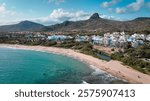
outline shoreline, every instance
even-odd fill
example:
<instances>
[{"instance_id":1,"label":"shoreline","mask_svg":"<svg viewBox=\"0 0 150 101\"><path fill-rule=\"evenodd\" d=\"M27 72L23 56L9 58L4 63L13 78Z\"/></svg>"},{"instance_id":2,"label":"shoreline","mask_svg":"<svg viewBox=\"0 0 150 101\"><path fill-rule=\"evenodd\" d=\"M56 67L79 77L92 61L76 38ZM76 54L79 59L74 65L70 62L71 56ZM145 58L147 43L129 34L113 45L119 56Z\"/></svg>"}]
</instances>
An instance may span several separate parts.
<instances>
[{"instance_id":1,"label":"shoreline","mask_svg":"<svg viewBox=\"0 0 150 101\"><path fill-rule=\"evenodd\" d=\"M150 75L144 74L138 71L131 68L129 68L129 66L122 65L122 63L118 61L114 60L109 61L109 62L92 57L93 56L83 54L75 51L75 50L59 48L53 47L37 46L31 46L19 45L13 44L15 45L7 44L0 44L0 48L11 48L27 50L31 50L35 51L46 52L51 53L58 54L66 56L71 57L87 64L88 66L89 64L89 67L93 69L91 66L91 65L95 67L97 68L95 69L99 69L106 72L107 73L112 75L113 76L117 77L121 79L126 80L130 83L135 83L146 84L150 84Z\"/></svg>"}]
</instances>

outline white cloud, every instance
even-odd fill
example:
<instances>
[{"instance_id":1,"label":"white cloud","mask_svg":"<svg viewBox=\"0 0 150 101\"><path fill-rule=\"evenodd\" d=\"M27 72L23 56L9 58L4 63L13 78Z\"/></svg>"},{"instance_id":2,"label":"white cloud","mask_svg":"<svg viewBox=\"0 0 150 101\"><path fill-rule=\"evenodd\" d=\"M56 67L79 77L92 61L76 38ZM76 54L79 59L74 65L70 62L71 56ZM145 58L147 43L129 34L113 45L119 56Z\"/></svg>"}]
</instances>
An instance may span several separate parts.
<instances>
[{"instance_id":1,"label":"white cloud","mask_svg":"<svg viewBox=\"0 0 150 101\"><path fill-rule=\"evenodd\" d=\"M2 3L0 6L0 14L1 12L0 17L10 16L9 17L14 15L18 13L14 12L16 11L8 10L5 3Z\"/></svg>"},{"instance_id":2,"label":"white cloud","mask_svg":"<svg viewBox=\"0 0 150 101\"><path fill-rule=\"evenodd\" d=\"M113 5L118 3L119 2L121 1L119 0L112 0L108 2L103 2L101 5L101 7L106 8Z\"/></svg>"},{"instance_id":3,"label":"white cloud","mask_svg":"<svg viewBox=\"0 0 150 101\"><path fill-rule=\"evenodd\" d=\"M135 0L135 2L133 2L123 7L111 8L109 8L108 7L119 2L120 1L122 0L112 0L109 2L104 2L100 5L104 8L108 8L108 11L117 13L118 14L122 14L136 12L140 10L143 6L148 6L146 7L150 8L150 2L146 3L145 4L144 0Z\"/></svg>"},{"instance_id":4,"label":"white cloud","mask_svg":"<svg viewBox=\"0 0 150 101\"><path fill-rule=\"evenodd\" d=\"M89 14L83 11L70 12L62 9L63 8L58 8L60 9L54 9L48 17L46 17L40 18L35 20L45 24L53 24L60 23L66 21L73 21L84 20L88 19L91 15L92 14Z\"/></svg>"},{"instance_id":5,"label":"white cloud","mask_svg":"<svg viewBox=\"0 0 150 101\"><path fill-rule=\"evenodd\" d=\"M144 0L135 0L137 1L132 3L127 6L130 10L135 11L137 11L141 9L144 5Z\"/></svg>"},{"instance_id":6,"label":"white cloud","mask_svg":"<svg viewBox=\"0 0 150 101\"><path fill-rule=\"evenodd\" d=\"M67 20L71 19L72 15L73 14L69 12L62 9L57 9L53 10L54 11L50 14L49 18L55 20L56 21Z\"/></svg>"},{"instance_id":7,"label":"white cloud","mask_svg":"<svg viewBox=\"0 0 150 101\"><path fill-rule=\"evenodd\" d=\"M59 4L64 2L64 0L48 0L48 2L53 3L53 2L58 5L59 5Z\"/></svg>"},{"instance_id":8,"label":"white cloud","mask_svg":"<svg viewBox=\"0 0 150 101\"><path fill-rule=\"evenodd\" d=\"M0 4L0 25L12 24L12 23L16 22L20 19L22 18L22 14L20 13L15 12L17 11L7 9L7 5L5 3L1 3L3 4Z\"/></svg>"},{"instance_id":9,"label":"white cloud","mask_svg":"<svg viewBox=\"0 0 150 101\"><path fill-rule=\"evenodd\" d=\"M115 12L119 14L122 14L126 13L126 8L117 8L116 7Z\"/></svg>"},{"instance_id":10,"label":"white cloud","mask_svg":"<svg viewBox=\"0 0 150 101\"><path fill-rule=\"evenodd\" d=\"M145 5L144 0L136 0L136 2L132 2L132 3L127 5L124 7L120 7L114 8L110 10L108 8L108 11L114 12L118 14L123 14L127 13L136 12L140 10L144 5L144 3ZM148 4L147 5L148 7Z\"/></svg>"},{"instance_id":11,"label":"white cloud","mask_svg":"<svg viewBox=\"0 0 150 101\"><path fill-rule=\"evenodd\" d=\"M100 17L103 18L113 20L119 20L120 22L121 19L117 17L105 15L103 14L101 14Z\"/></svg>"},{"instance_id":12,"label":"white cloud","mask_svg":"<svg viewBox=\"0 0 150 101\"><path fill-rule=\"evenodd\" d=\"M78 20L83 20L90 16L89 14L83 11L70 12L62 9L60 8L58 9L52 10L54 11L50 14L49 18L50 16L50 19L52 19L56 21L60 21L71 20L75 21Z\"/></svg>"},{"instance_id":13,"label":"white cloud","mask_svg":"<svg viewBox=\"0 0 150 101\"><path fill-rule=\"evenodd\" d=\"M1 13L5 12L6 8L5 7L5 3L4 3L0 5L0 13Z\"/></svg>"}]
</instances>

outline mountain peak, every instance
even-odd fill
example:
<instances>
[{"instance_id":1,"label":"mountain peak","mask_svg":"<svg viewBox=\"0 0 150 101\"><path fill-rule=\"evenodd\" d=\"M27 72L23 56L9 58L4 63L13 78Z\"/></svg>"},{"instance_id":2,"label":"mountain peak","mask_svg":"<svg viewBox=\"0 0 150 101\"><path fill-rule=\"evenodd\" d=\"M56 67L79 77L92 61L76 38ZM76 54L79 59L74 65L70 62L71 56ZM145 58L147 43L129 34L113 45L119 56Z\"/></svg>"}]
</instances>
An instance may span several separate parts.
<instances>
[{"instance_id":1,"label":"mountain peak","mask_svg":"<svg viewBox=\"0 0 150 101\"><path fill-rule=\"evenodd\" d=\"M39 30L45 27L45 26L38 23L32 22L33 21L24 20L26 21L22 21L19 23L11 25L7 25L0 27L0 32L11 31L16 31L14 32L19 31L41 31Z\"/></svg>"},{"instance_id":2,"label":"mountain peak","mask_svg":"<svg viewBox=\"0 0 150 101\"><path fill-rule=\"evenodd\" d=\"M94 13L90 18L91 19L99 19L100 18L98 13Z\"/></svg>"},{"instance_id":3,"label":"mountain peak","mask_svg":"<svg viewBox=\"0 0 150 101\"><path fill-rule=\"evenodd\" d=\"M30 27L28 26L33 27L44 27L44 25L34 22L26 20L24 21L22 21L16 25L19 25L25 27Z\"/></svg>"},{"instance_id":4,"label":"mountain peak","mask_svg":"<svg viewBox=\"0 0 150 101\"><path fill-rule=\"evenodd\" d=\"M29 24L34 23L35 25L35 22L30 22L32 21L24 20L26 21L22 21L19 23L17 24Z\"/></svg>"}]
</instances>

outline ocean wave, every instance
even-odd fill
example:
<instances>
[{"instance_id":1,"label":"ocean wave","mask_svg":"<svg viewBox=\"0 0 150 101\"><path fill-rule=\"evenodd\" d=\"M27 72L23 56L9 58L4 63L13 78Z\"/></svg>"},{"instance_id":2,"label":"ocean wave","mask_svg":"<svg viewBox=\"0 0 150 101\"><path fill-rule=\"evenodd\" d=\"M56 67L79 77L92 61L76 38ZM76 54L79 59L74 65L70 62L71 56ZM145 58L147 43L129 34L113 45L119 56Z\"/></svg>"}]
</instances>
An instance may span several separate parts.
<instances>
[{"instance_id":1,"label":"ocean wave","mask_svg":"<svg viewBox=\"0 0 150 101\"><path fill-rule=\"evenodd\" d=\"M90 84L85 81L83 79L81 84Z\"/></svg>"},{"instance_id":2,"label":"ocean wave","mask_svg":"<svg viewBox=\"0 0 150 101\"><path fill-rule=\"evenodd\" d=\"M97 66L90 65L91 68L94 69L94 73L93 71L91 75L95 75L96 77L96 75L105 74L106 72L96 67Z\"/></svg>"},{"instance_id":3,"label":"ocean wave","mask_svg":"<svg viewBox=\"0 0 150 101\"><path fill-rule=\"evenodd\" d=\"M112 82L119 81L125 82L125 80L123 80L108 73L96 67L97 66L90 65L90 67L94 70L91 74L90 76L86 77L86 81L89 81L87 82L91 81L92 78L96 80L93 81L91 82L98 83L104 83L108 84Z\"/></svg>"}]
</instances>

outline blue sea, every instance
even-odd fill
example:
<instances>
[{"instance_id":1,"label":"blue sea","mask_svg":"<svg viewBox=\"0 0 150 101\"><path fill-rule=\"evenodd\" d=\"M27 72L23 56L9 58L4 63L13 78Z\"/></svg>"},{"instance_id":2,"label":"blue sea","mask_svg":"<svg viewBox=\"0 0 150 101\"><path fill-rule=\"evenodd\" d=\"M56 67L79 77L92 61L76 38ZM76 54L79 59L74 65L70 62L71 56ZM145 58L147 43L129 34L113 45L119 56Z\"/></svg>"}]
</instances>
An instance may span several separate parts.
<instances>
[{"instance_id":1,"label":"blue sea","mask_svg":"<svg viewBox=\"0 0 150 101\"><path fill-rule=\"evenodd\" d=\"M27 50L23 50L7 48L0 48L0 84L80 84L84 82L85 84L85 82L93 84L99 84L126 83L128 83L124 81L112 76L108 74L103 71L99 71L92 69L87 65L84 63L72 58L61 55L53 54L44 52L40 52Z\"/></svg>"}]
</instances>

